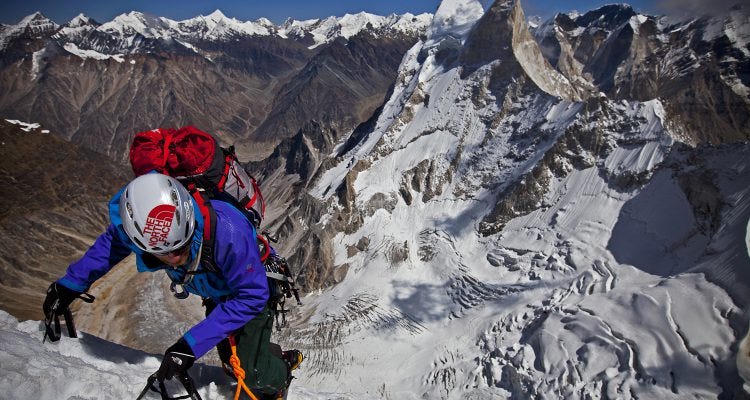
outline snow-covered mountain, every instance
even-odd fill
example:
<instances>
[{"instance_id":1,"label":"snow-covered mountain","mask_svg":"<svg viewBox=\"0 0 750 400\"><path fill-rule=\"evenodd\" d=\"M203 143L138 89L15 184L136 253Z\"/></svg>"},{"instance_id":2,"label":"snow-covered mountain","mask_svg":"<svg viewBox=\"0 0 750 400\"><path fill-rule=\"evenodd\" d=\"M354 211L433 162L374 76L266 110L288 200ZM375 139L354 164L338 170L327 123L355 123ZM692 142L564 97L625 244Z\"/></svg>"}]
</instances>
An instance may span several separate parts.
<instances>
[{"instance_id":1,"label":"snow-covered mountain","mask_svg":"<svg viewBox=\"0 0 750 400\"><path fill-rule=\"evenodd\" d=\"M305 41L312 49L341 37L347 39L363 31L370 31L379 34L421 33L431 20L431 14L414 15L409 13L401 15L379 16L363 12L336 17L298 21L290 19L278 26L266 18L261 18L255 21L243 21L227 17L219 9L210 14L179 21L134 11L119 15L111 21L99 24L82 14L77 16L57 32L59 26L38 12L24 18L17 24L5 27L0 38L0 51L4 50L12 39L25 31L40 36L54 33L55 40L62 45L71 43L84 50L94 50L107 55L139 53L152 50L138 45L145 40L181 41L185 46L198 51L192 44L201 41L233 41L240 37L275 36ZM110 45L102 45L102 37L106 37ZM91 27L83 33L80 28Z\"/></svg>"},{"instance_id":2,"label":"snow-covered mountain","mask_svg":"<svg viewBox=\"0 0 750 400\"><path fill-rule=\"evenodd\" d=\"M646 101L593 90L598 82L560 78L555 85L541 77L556 64L538 63L540 49L530 42L519 1L498 1L469 21L465 18L438 18L458 9L481 11L479 1L442 1L429 35L405 54L391 96L369 123L333 150L310 181L310 196L279 226L287 241L313 243L295 252L294 262L305 267L305 276L336 284L305 299L306 308L316 310L287 341L310 352L315 375L301 378L305 383L329 390L357 387L385 398L683 398L739 395L740 381L734 362L735 350L746 319L750 279L743 235L750 213L750 149L746 140L731 143L725 135L720 147L695 146L681 114L671 112L659 96Z\"/></svg>"},{"instance_id":3,"label":"snow-covered mountain","mask_svg":"<svg viewBox=\"0 0 750 400\"><path fill-rule=\"evenodd\" d=\"M367 84L349 74L370 69L375 51L357 51L370 42L344 36L310 50L315 38L328 37L327 20L306 24L304 50L317 52L273 102L275 122L259 124L269 136L293 123L297 128L250 168L259 175L270 207L266 226L280 236L279 251L288 258L306 297L275 337L285 348L298 347L308 356L298 376L296 398L326 393L325 398L474 399L512 398L625 399L740 398L744 395L735 357L749 320L746 312L750 299L750 262L746 242L750 205L750 133L746 119L750 100L736 89L745 83L746 49L736 17L676 22L639 14L625 5L610 6L579 15L559 16L530 30L519 1L443 0L423 36L406 47L388 90L363 97ZM107 337L143 327L156 352L175 341L175 322L153 311L154 302L126 303L130 318L110 318L124 304L107 295L117 283L132 279L133 269L122 269L96 289L98 311L79 310L79 327ZM329 94L349 90L377 105L347 122L310 112L310 104L337 106ZM162 297L160 276L149 275L136 296ZM160 40L156 33L172 27L151 21L147 40ZM296 35L293 21L269 35ZM174 47L175 59L191 56ZM127 63L106 60L110 69ZM322 76L326 85L306 84ZM237 141L249 149L258 143ZM336 90L321 94L335 82Z\"/></svg>"},{"instance_id":4,"label":"snow-covered mountain","mask_svg":"<svg viewBox=\"0 0 750 400\"><path fill-rule=\"evenodd\" d=\"M59 28L59 26L39 12L35 13L25 17L15 25L0 25L0 49L5 49L11 41L21 36L26 35L32 37L41 37L50 34Z\"/></svg>"},{"instance_id":5,"label":"snow-covered mountain","mask_svg":"<svg viewBox=\"0 0 750 400\"><path fill-rule=\"evenodd\" d=\"M659 97L670 114L678 115L689 128L682 140L695 144L707 141L719 143L725 139L738 140L747 139L748 114L750 99L750 79L745 72L750 68L750 7L739 2L729 13L686 20L676 20L669 16L655 17L638 13L627 5L608 5L581 15L560 14L535 29L534 33L545 56L562 74L572 81L605 93L611 98L645 100ZM717 110L723 110L725 117L717 116Z\"/></svg>"}]
</instances>

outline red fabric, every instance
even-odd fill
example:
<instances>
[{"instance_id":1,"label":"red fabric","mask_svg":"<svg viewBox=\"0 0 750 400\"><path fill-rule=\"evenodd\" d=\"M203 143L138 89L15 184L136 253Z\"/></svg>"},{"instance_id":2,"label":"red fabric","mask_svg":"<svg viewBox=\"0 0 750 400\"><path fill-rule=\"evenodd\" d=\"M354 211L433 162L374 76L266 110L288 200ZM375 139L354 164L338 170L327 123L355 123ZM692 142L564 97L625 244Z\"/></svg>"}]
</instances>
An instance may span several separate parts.
<instances>
[{"instance_id":1,"label":"red fabric","mask_svg":"<svg viewBox=\"0 0 750 400\"><path fill-rule=\"evenodd\" d=\"M210 217L210 209L201 193L197 191L195 184L188 185L188 189L198 205L200 213L204 218L204 222L203 237L206 242L212 240L211 231L212 233L212 221Z\"/></svg>"},{"instance_id":2,"label":"red fabric","mask_svg":"<svg viewBox=\"0 0 750 400\"><path fill-rule=\"evenodd\" d=\"M216 141L211 135L192 126L185 126L174 133L173 138L173 148L169 153L167 164L173 176L191 176L205 173L211 165L216 151Z\"/></svg>"},{"instance_id":3,"label":"red fabric","mask_svg":"<svg viewBox=\"0 0 750 400\"><path fill-rule=\"evenodd\" d=\"M169 128L158 128L153 130L137 133L133 140L129 155L131 165L136 176L140 176L153 170L163 173L167 173L166 168L166 161L165 150L169 145L166 139L173 135L176 130Z\"/></svg>"},{"instance_id":4,"label":"red fabric","mask_svg":"<svg viewBox=\"0 0 750 400\"><path fill-rule=\"evenodd\" d=\"M232 164L232 156L228 154L225 158L225 163L223 172L221 177L217 185L218 190L220 191L224 191L224 189L228 176L230 168Z\"/></svg>"},{"instance_id":5,"label":"red fabric","mask_svg":"<svg viewBox=\"0 0 750 400\"><path fill-rule=\"evenodd\" d=\"M270 249L271 247L264 235L260 234L257 234L255 238L263 244L263 253L261 256L261 262L265 263L265 262L270 255Z\"/></svg>"},{"instance_id":6,"label":"red fabric","mask_svg":"<svg viewBox=\"0 0 750 400\"><path fill-rule=\"evenodd\" d=\"M254 178L251 176L251 180L254 190L254 194L253 198L259 198L261 207L260 206L260 210L261 218L265 218L266 205L265 204L262 193L259 186ZM254 204L255 200L253 200Z\"/></svg>"},{"instance_id":7,"label":"red fabric","mask_svg":"<svg viewBox=\"0 0 750 400\"><path fill-rule=\"evenodd\" d=\"M191 126L186 126L177 130L169 128L160 128L135 134L129 155L131 165L136 176L140 176L153 170L158 172L177 177L198 175L206 172L211 165L217 146L215 139L209 134Z\"/></svg>"}]
</instances>

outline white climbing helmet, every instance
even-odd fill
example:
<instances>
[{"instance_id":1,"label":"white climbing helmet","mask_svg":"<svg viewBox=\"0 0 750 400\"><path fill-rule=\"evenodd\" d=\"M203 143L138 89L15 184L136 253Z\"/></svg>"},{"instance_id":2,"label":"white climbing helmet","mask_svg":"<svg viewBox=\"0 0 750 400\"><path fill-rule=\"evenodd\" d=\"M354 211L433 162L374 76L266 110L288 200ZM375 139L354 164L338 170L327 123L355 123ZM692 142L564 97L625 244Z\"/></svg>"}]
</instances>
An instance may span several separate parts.
<instances>
[{"instance_id":1,"label":"white climbing helmet","mask_svg":"<svg viewBox=\"0 0 750 400\"><path fill-rule=\"evenodd\" d=\"M195 228L194 208L191 196L182 184L170 176L154 173L149 173L138 177L129 183L123 191L120 201L120 216L126 233L136 246L145 251L154 254L166 254L180 248L189 241Z\"/></svg>"}]
</instances>

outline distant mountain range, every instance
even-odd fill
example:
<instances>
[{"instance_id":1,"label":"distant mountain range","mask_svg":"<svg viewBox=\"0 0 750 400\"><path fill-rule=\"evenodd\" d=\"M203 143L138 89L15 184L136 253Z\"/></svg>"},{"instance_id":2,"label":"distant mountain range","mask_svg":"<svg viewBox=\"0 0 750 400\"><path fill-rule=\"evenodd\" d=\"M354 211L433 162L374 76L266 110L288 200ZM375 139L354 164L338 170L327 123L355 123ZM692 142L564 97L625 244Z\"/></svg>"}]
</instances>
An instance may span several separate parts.
<instances>
[{"instance_id":1,"label":"distant mountain range","mask_svg":"<svg viewBox=\"0 0 750 400\"><path fill-rule=\"evenodd\" d=\"M33 36L41 37L52 33L55 40L61 43L74 43L87 50L97 51L103 55L129 54L148 50L138 46L142 42L128 39L137 35L144 39L169 40L177 41L187 49L201 52L190 45L194 41L234 41L246 36L273 36L306 42L312 48L332 41L339 37L347 39L365 30L378 34L408 34L423 31L432 18L430 14L413 15L407 14L384 17L362 12L357 14L300 21L289 19L280 26L263 17L255 21L241 21L225 16L219 9L208 15L178 21L134 11L115 17L112 21L100 23L81 13L64 25L59 25L38 12L25 17L16 25L0 25L0 51L18 37ZM97 42L97 38L119 38L121 46L108 46L103 42Z\"/></svg>"},{"instance_id":2,"label":"distant mountain range","mask_svg":"<svg viewBox=\"0 0 750 400\"><path fill-rule=\"evenodd\" d=\"M0 114L25 120L36 119L65 138L116 158L123 156L129 138L137 131L159 126L194 124L216 133L228 142L236 142L241 153L254 157L266 156L281 139L292 136L314 119L343 132L366 120L383 100L403 54L425 31L431 16L406 14L383 17L365 13L305 21L288 20L279 27L264 19L248 23L231 19L218 12L178 22L133 11L101 24L81 14L61 27L38 12L28 16L15 25L0 26L0 85L4 94L0 100ZM252 149L246 151L243 142L253 142Z\"/></svg>"}]
</instances>

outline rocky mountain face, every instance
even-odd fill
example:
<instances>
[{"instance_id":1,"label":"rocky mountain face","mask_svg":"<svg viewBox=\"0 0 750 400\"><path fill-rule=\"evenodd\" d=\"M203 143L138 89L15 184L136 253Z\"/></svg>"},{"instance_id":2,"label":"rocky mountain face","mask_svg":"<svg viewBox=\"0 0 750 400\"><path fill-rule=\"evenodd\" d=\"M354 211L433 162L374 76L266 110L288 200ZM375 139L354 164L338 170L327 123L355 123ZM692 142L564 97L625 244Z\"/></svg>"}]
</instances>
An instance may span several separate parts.
<instances>
[{"instance_id":1,"label":"rocky mountain face","mask_svg":"<svg viewBox=\"0 0 750 400\"><path fill-rule=\"evenodd\" d=\"M116 164L103 155L70 143L53 134L38 128L25 130L4 120L0 120L0 186L3 207L0 216L0 239L3 244L0 253L0 302L5 310L20 318L29 319L42 319L41 305L48 285L63 273L70 261L80 256L107 225L107 201L128 179L129 171L124 165Z\"/></svg>"},{"instance_id":2,"label":"rocky mountain face","mask_svg":"<svg viewBox=\"0 0 750 400\"><path fill-rule=\"evenodd\" d=\"M746 141L750 132L745 120L750 101L746 94L748 80L723 78L748 66L747 37L733 33L742 14L731 14L726 20L705 18L666 26L667 19L641 15L624 5L607 6L574 18L562 14L533 30L537 42L533 41L524 21L523 11L512 3L497 1L487 10L460 42L450 35L432 45L430 49L443 67L459 68L463 79L483 68L488 69L481 84L475 84L471 97L476 106L490 101L508 108L481 118L488 128L496 128L502 118L529 107L532 103L512 101L517 95L526 100L524 93L539 90L557 97L582 103L588 117L572 126L564 141L556 143L529 173L532 179L522 179L523 185L497 178L481 177L480 182L500 188L494 210L484 217L480 230L487 235L499 234L508 219L537 208L539 197L544 195L549 174L559 174L571 165L580 168L593 163L588 157L576 156L565 162L555 159L585 150L601 155L622 144L639 141L631 138L602 139L602 124L614 130L631 131L630 122L605 123L599 120L612 114L610 101L644 101L658 98L669 117L664 120L673 136L683 144L700 145ZM358 215L348 186L360 170L370 168L368 164L358 165L339 148L332 158L325 158L335 140L336 133L313 124L306 128L319 133L300 134L282 144L261 167L268 175L292 175L300 190L344 158L351 174L337 187L330 187L329 193L335 192L347 215L333 232L355 229L362 216ZM538 136L544 120L536 121L524 112L521 119L506 127L516 149L506 157L527 161L521 170L538 161L539 152L551 144L550 134ZM392 118L399 123L410 123L415 107L428 106L433 99L424 89L424 83L418 83L409 98L398 99L404 106L403 114ZM447 181L459 163L455 160L442 168L446 175L438 178L434 162L423 164L413 177L435 184ZM296 243L299 231L311 233L315 229L298 227L292 220L317 220L321 211L311 204L301 209L319 211L278 222ZM382 108L370 120L356 129L342 148L350 149L369 137ZM312 244L296 250L301 265L320 265L317 261L325 253ZM615 181L625 188L649 175L645 171L622 171ZM338 268L326 261L324 270L315 272L314 276L330 276L326 280L312 279L319 284L334 282L333 275ZM687 42L706 53L689 67L683 64L694 53L684 51ZM719 58L732 65L722 72L716 70ZM729 47L716 54L713 43L728 43ZM309 243L328 242L331 236L324 234L324 239L302 240ZM649 26L671 34L648 32ZM428 53L423 48L416 60L422 60ZM714 37L706 33L706 27L712 24ZM424 188L432 197L438 189ZM406 79L402 70L396 84ZM409 193L405 183L399 193ZM736 54L736 60L721 54ZM683 96L691 96L691 102L683 101ZM528 125L530 130L518 129ZM638 85L651 87L642 90Z\"/></svg>"},{"instance_id":3,"label":"rocky mountain face","mask_svg":"<svg viewBox=\"0 0 750 400\"><path fill-rule=\"evenodd\" d=\"M660 18L639 14L627 5L610 5L576 16L561 14L538 27L534 33L547 59L564 75L570 79L594 87L611 98L642 101L657 98L662 99L670 114L681 119L680 125L685 127L682 140L693 144L748 140L748 108L750 77L750 32L747 28L749 7L738 3L728 15L698 18L686 21L676 21L667 17Z\"/></svg>"}]
</instances>

